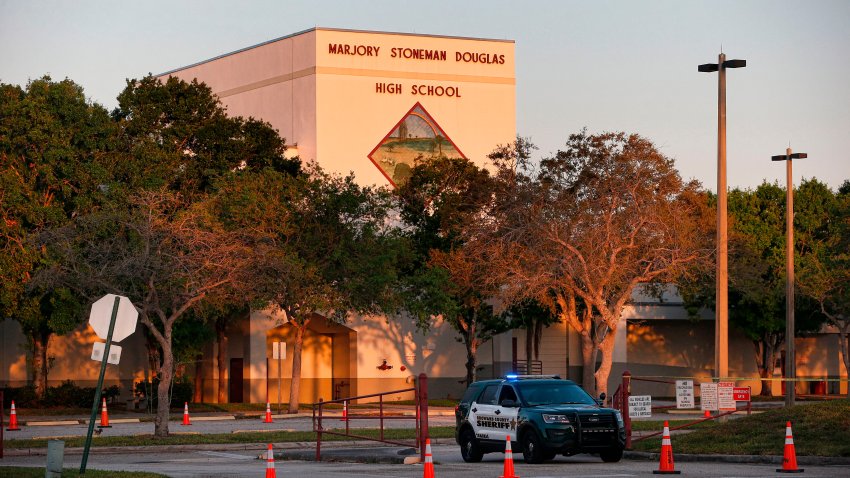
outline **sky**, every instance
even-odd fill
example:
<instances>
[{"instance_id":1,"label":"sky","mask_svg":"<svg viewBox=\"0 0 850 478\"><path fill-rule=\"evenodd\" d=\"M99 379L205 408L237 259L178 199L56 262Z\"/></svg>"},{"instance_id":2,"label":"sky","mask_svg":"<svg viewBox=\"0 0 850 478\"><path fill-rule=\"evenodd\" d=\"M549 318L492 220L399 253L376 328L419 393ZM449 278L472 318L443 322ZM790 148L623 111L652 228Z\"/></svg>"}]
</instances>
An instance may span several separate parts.
<instances>
[{"instance_id":1,"label":"sky","mask_svg":"<svg viewBox=\"0 0 850 478\"><path fill-rule=\"evenodd\" d=\"M753 188L765 180L785 185L785 163L769 161L772 155L784 154L787 147L809 156L793 162L795 184L814 177L837 189L850 174L850 0L622 1L616 0L504 1L343 1L217 1L146 0L142 2L78 0L74 1L0 0L0 82L23 85L48 73L55 80L69 78L82 86L90 99L112 110L126 80L163 72L309 28L320 27L506 39L516 41L517 133L537 144L539 158L551 155L564 145L569 135L586 127L589 132L620 131L639 134L653 141L664 154L674 159L684 179L699 179L707 189L717 190L717 73L698 73L697 64L717 62L721 47L729 59L746 59L747 68L727 70L727 154L729 187Z\"/></svg>"}]
</instances>

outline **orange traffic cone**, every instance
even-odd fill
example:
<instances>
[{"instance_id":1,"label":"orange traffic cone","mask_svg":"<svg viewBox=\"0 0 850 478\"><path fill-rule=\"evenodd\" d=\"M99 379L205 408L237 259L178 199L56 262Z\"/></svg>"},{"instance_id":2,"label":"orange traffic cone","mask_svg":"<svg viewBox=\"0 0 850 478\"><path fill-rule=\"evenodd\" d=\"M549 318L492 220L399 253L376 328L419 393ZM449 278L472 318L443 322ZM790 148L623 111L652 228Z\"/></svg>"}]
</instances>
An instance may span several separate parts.
<instances>
[{"instance_id":1,"label":"orange traffic cone","mask_svg":"<svg viewBox=\"0 0 850 478\"><path fill-rule=\"evenodd\" d=\"M109 425L108 413L107 408L106 400L107 399L103 398L102 405L102 410L100 424L97 428L111 428L111 425Z\"/></svg>"},{"instance_id":2,"label":"orange traffic cone","mask_svg":"<svg viewBox=\"0 0 850 478\"><path fill-rule=\"evenodd\" d=\"M673 453L670 436L669 425L668 421L665 421L663 430L659 469L653 471L653 474L680 474L681 472L674 469Z\"/></svg>"},{"instance_id":3,"label":"orange traffic cone","mask_svg":"<svg viewBox=\"0 0 850 478\"><path fill-rule=\"evenodd\" d=\"M341 421L348 421L347 402L347 401L348 400L344 401L344 406Z\"/></svg>"},{"instance_id":4,"label":"orange traffic cone","mask_svg":"<svg viewBox=\"0 0 850 478\"><path fill-rule=\"evenodd\" d=\"M423 478L435 478L432 454L430 440L430 438L426 438L425 453L425 457Z\"/></svg>"},{"instance_id":5,"label":"orange traffic cone","mask_svg":"<svg viewBox=\"0 0 850 478\"><path fill-rule=\"evenodd\" d=\"M515 475L510 435L506 436L506 445L504 465L503 474L500 478L520 478L516 475Z\"/></svg>"},{"instance_id":6,"label":"orange traffic cone","mask_svg":"<svg viewBox=\"0 0 850 478\"><path fill-rule=\"evenodd\" d=\"M704 416L703 417L707 419L707 418L711 418L711 411L706 409L704 412Z\"/></svg>"},{"instance_id":7,"label":"orange traffic cone","mask_svg":"<svg viewBox=\"0 0 850 478\"><path fill-rule=\"evenodd\" d=\"M184 407L183 420L181 425L186 426L191 425L190 419L189 415L188 404L187 402L184 402Z\"/></svg>"},{"instance_id":8,"label":"orange traffic cone","mask_svg":"<svg viewBox=\"0 0 850 478\"><path fill-rule=\"evenodd\" d=\"M776 469L777 472L788 473L800 473L805 470L797 467L796 453L792 433L791 423L789 420L786 425L786 434L783 461L783 467L780 469Z\"/></svg>"},{"instance_id":9,"label":"orange traffic cone","mask_svg":"<svg viewBox=\"0 0 850 478\"><path fill-rule=\"evenodd\" d=\"M269 402L267 402L267 405L264 420L263 418L263 423L273 423L273 421Z\"/></svg>"},{"instance_id":10,"label":"orange traffic cone","mask_svg":"<svg viewBox=\"0 0 850 478\"><path fill-rule=\"evenodd\" d=\"M14 399L11 403L10 419L9 424L8 431L19 431L20 429L18 424L15 404Z\"/></svg>"},{"instance_id":11,"label":"orange traffic cone","mask_svg":"<svg viewBox=\"0 0 850 478\"><path fill-rule=\"evenodd\" d=\"M265 478L276 478L276 472L274 463L273 450L272 444L268 444L267 459L267 465Z\"/></svg>"}]
</instances>

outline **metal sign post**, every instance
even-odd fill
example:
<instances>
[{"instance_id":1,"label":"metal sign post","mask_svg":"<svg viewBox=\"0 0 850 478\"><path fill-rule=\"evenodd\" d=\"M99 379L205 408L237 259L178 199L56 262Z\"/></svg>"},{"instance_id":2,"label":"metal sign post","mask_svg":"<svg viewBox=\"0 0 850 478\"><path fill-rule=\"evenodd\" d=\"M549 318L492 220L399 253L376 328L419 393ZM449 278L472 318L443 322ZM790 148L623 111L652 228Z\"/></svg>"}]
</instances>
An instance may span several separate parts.
<instances>
[{"instance_id":1,"label":"metal sign post","mask_svg":"<svg viewBox=\"0 0 850 478\"><path fill-rule=\"evenodd\" d=\"M121 296L116 296L114 302L103 356L93 405L89 422L88 430L81 463L80 470L81 475L85 474L88 456L90 449L96 416L101 396L101 392L111 343Z\"/></svg>"},{"instance_id":2,"label":"metal sign post","mask_svg":"<svg viewBox=\"0 0 850 478\"><path fill-rule=\"evenodd\" d=\"M273 354L273 359L277 359L278 363L277 372L278 370L278 414L282 414L282 363L286 356L286 343L281 341L282 342L273 342L273 346L272 350Z\"/></svg>"}]
</instances>

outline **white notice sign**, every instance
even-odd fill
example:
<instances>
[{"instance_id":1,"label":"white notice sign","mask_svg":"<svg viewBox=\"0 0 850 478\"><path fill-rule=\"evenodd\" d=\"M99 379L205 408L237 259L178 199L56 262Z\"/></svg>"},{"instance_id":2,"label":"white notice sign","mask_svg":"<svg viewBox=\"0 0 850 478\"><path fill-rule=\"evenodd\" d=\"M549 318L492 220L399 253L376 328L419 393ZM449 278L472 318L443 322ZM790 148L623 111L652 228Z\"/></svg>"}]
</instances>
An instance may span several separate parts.
<instances>
[{"instance_id":1,"label":"white notice sign","mask_svg":"<svg viewBox=\"0 0 850 478\"><path fill-rule=\"evenodd\" d=\"M736 404L733 391L735 383L733 382L718 382L718 408L722 411L727 411L736 410Z\"/></svg>"},{"instance_id":2,"label":"white notice sign","mask_svg":"<svg viewBox=\"0 0 850 478\"><path fill-rule=\"evenodd\" d=\"M701 410L718 411L718 388L717 383L700 383L701 395Z\"/></svg>"},{"instance_id":3,"label":"white notice sign","mask_svg":"<svg viewBox=\"0 0 850 478\"><path fill-rule=\"evenodd\" d=\"M648 395L644 396L629 396L629 418L646 418L651 417L652 404L651 401L651 396Z\"/></svg>"},{"instance_id":4,"label":"white notice sign","mask_svg":"<svg viewBox=\"0 0 850 478\"><path fill-rule=\"evenodd\" d=\"M693 409L695 406L693 380L676 380L676 401L677 409Z\"/></svg>"},{"instance_id":5,"label":"white notice sign","mask_svg":"<svg viewBox=\"0 0 850 478\"><path fill-rule=\"evenodd\" d=\"M278 360L278 359L285 360L286 358L286 342L273 342L273 359Z\"/></svg>"},{"instance_id":6,"label":"white notice sign","mask_svg":"<svg viewBox=\"0 0 850 478\"><path fill-rule=\"evenodd\" d=\"M122 348L115 344L111 344L110 349L109 356L107 360L107 364L119 364ZM102 361L106 343L102 342L95 342L93 345L93 349L91 359L102 363Z\"/></svg>"}]
</instances>

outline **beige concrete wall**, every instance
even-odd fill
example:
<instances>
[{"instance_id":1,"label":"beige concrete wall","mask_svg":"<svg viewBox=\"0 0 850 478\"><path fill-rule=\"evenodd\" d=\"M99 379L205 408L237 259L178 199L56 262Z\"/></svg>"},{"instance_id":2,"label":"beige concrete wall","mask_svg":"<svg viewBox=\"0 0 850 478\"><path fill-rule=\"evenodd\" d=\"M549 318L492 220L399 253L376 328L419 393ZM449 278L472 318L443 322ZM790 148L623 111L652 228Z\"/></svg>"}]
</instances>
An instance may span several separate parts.
<instances>
[{"instance_id":1,"label":"beige concrete wall","mask_svg":"<svg viewBox=\"0 0 850 478\"><path fill-rule=\"evenodd\" d=\"M91 360L92 347L95 341L103 342L86 323L67 335L51 337L47 350L49 368L48 375L48 387L59 386L63 381L70 380L80 387L96 387L101 363ZM30 376L29 369L27 339L21 332L19 324L15 320L5 319L0 327L0 341L2 345L0 369L0 384L11 386L22 386L27 384ZM147 365L147 356L144 350L144 339L141 331L142 325L138 325L135 333L116 345L123 347L119 365L107 365L104 381L105 386L120 385L123 398L131 397L133 383L144 379Z\"/></svg>"},{"instance_id":2,"label":"beige concrete wall","mask_svg":"<svg viewBox=\"0 0 850 478\"><path fill-rule=\"evenodd\" d=\"M316 141L315 30L279 39L160 75L161 79L172 75L187 81L197 79L207 84L220 99L230 115L259 118L270 123L289 144L298 144L298 151L303 159L316 159Z\"/></svg>"},{"instance_id":3,"label":"beige concrete wall","mask_svg":"<svg viewBox=\"0 0 850 478\"><path fill-rule=\"evenodd\" d=\"M22 334L20 326L15 320L7 318L0 321L0 385L13 387L17 387L25 385L29 378L27 358L27 338Z\"/></svg>"}]
</instances>

